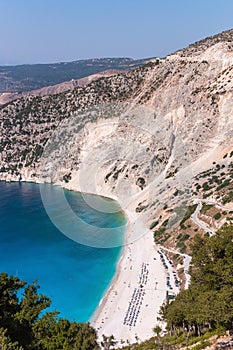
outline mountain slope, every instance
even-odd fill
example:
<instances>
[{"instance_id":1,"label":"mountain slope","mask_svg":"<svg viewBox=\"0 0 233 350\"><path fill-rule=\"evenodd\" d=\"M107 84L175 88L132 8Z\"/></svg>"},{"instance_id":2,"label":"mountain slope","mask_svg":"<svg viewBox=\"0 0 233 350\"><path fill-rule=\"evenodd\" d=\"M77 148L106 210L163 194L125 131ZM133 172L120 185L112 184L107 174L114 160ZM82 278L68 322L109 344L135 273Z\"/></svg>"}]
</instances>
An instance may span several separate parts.
<instances>
[{"instance_id":1,"label":"mountain slope","mask_svg":"<svg viewBox=\"0 0 233 350\"><path fill-rule=\"evenodd\" d=\"M91 173L98 173L96 179L85 177L83 190L97 192L125 200L130 197L136 200L135 207L145 207L152 213L155 207L159 208L158 203L173 203L184 200L190 193L195 176L212 167L212 163L221 161L225 153L231 151L233 130L232 120L233 108L232 90L233 86L233 53L232 48L233 30L195 44L195 54L188 56L189 48L165 58L116 76L98 79L87 86L51 96L35 97L25 97L3 106L0 110L1 129L0 148L0 179L20 179L27 180L57 182L80 188L77 182L83 166L91 167ZM169 188L183 188L183 195L174 198ZM103 154L104 164L95 161L98 153ZM46 162L52 162L48 172ZM156 204L152 201L151 197L156 198ZM66 147L61 146L66 141ZM90 184L95 182L95 188Z\"/></svg>"},{"instance_id":2,"label":"mountain slope","mask_svg":"<svg viewBox=\"0 0 233 350\"><path fill-rule=\"evenodd\" d=\"M47 86L36 90L26 91L19 93L18 92L12 93L0 93L0 105L2 105L14 100L17 99L27 96L41 96L52 95L56 94L70 90L72 90L77 87L82 87L88 84L93 81L103 77L107 77L111 76L116 75L122 72L121 70L109 70L105 71L94 74L78 79L73 79L70 81L68 81L54 85L50 86Z\"/></svg>"},{"instance_id":3,"label":"mountain slope","mask_svg":"<svg viewBox=\"0 0 233 350\"><path fill-rule=\"evenodd\" d=\"M191 196L192 183L198 174L210 168L213 162L219 162L225 153L231 149L233 130L232 122L233 106L232 92L233 64L233 53L232 48L233 32L229 31L204 41L209 44L203 48L203 41L194 45L197 54L187 56L187 48L163 59L151 62L146 65L116 76L98 79L85 87L78 87L73 90L52 96L36 97L25 97L3 106L0 110L1 127L0 169L1 179L15 179L56 182L87 192L92 192L115 196L121 201L134 201L134 209L147 211L147 220L150 215L155 216L155 206L158 210L166 203L173 205ZM82 184L78 184L77 180L85 169L85 173L98 174L94 180L91 175L86 177ZM182 195L174 197L171 188L182 189ZM103 154L104 164L95 161L98 153ZM47 169L46 162L53 164ZM65 150L62 144L67 142Z\"/></svg>"},{"instance_id":4,"label":"mountain slope","mask_svg":"<svg viewBox=\"0 0 233 350\"><path fill-rule=\"evenodd\" d=\"M1 135L2 145L2 166L10 165L12 169L18 169L18 165L23 168L33 161L36 147L42 147L60 121L67 118L76 111L105 103L124 103L138 105L144 105L152 109L157 119L157 123L168 127L170 136L177 130L183 142L188 149L188 155L193 161L201 152L211 150L215 144L223 143L227 144L231 136L231 121L229 115L231 111L232 76L232 51L229 43L221 42L216 45L214 41L214 45L209 47L198 56L182 57L186 49L167 58L118 76L101 79L91 83L85 88L77 88L72 91L48 97L23 98L1 108L2 131ZM144 120L145 128L152 121ZM21 138L27 140L25 148ZM232 37L232 31L229 31L227 38ZM169 147L169 142L165 142L165 147ZM99 117L92 116L93 121ZM87 115L84 119L89 120ZM23 157L19 156L22 151ZM12 143L11 134L14 140Z\"/></svg>"},{"instance_id":5,"label":"mountain slope","mask_svg":"<svg viewBox=\"0 0 233 350\"><path fill-rule=\"evenodd\" d=\"M206 50L210 47L220 43L224 43L223 44L227 43L229 44L229 48L232 49L232 41L233 29L231 29L222 32L218 34L205 38L190 45L186 48L182 50L178 50L176 53L183 57L188 56L193 56L198 55Z\"/></svg>"}]
</instances>

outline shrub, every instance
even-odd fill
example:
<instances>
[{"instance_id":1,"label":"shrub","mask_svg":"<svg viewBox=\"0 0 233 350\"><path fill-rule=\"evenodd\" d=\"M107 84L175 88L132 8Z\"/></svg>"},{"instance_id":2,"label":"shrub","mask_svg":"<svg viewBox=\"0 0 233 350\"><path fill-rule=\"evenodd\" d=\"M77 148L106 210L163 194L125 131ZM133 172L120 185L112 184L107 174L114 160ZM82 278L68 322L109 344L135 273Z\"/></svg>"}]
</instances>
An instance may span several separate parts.
<instances>
[{"instance_id":1,"label":"shrub","mask_svg":"<svg viewBox=\"0 0 233 350\"><path fill-rule=\"evenodd\" d=\"M219 220L221 217L221 213L219 212L214 215L214 219Z\"/></svg>"},{"instance_id":2,"label":"shrub","mask_svg":"<svg viewBox=\"0 0 233 350\"><path fill-rule=\"evenodd\" d=\"M206 347L211 345L212 344L208 341L201 341L201 343L193 347L192 346L192 350L201 350L206 348Z\"/></svg>"},{"instance_id":3,"label":"shrub","mask_svg":"<svg viewBox=\"0 0 233 350\"><path fill-rule=\"evenodd\" d=\"M159 221L157 219L156 221L152 222L150 226L150 230L151 230L158 225Z\"/></svg>"}]
</instances>

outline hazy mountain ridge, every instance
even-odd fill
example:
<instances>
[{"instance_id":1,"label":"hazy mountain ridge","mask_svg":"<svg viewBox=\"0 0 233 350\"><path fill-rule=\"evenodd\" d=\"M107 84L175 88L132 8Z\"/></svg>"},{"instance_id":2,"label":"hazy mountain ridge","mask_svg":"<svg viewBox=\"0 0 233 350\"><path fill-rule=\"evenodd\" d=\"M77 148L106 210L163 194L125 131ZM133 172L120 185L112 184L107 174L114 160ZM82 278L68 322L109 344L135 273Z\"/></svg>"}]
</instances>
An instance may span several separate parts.
<instances>
[{"instance_id":1,"label":"hazy mountain ridge","mask_svg":"<svg viewBox=\"0 0 233 350\"><path fill-rule=\"evenodd\" d=\"M74 79L78 79L110 69L125 70L131 69L144 64L151 59L140 59L136 60L129 58L101 58L99 59L93 59L81 60L70 62L66 62L47 64L29 64L13 66L0 66L0 93L7 92L13 93L34 90L44 87L54 85Z\"/></svg>"}]
</instances>

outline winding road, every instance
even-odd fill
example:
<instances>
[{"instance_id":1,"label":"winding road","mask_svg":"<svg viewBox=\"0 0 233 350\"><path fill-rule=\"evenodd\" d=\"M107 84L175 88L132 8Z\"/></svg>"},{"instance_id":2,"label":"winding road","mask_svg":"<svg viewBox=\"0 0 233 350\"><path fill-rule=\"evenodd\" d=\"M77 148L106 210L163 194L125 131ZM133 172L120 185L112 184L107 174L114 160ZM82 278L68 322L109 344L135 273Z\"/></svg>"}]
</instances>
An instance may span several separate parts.
<instances>
[{"instance_id":1,"label":"winding road","mask_svg":"<svg viewBox=\"0 0 233 350\"><path fill-rule=\"evenodd\" d=\"M232 209L233 208L228 208L224 206L220 203L213 201L203 199L195 198L193 202L197 204L197 207L195 211L191 216L192 221L211 236L215 234L215 230L213 228L209 228L205 223L198 218L198 216L202 207L203 202L204 203L209 205L213 205L222 210L228 211Z\"/></svg>"},{"instance_id":2,"label":"winding road","mask_svg":"<svg viewBox=\"0 0 233 350\"><path fill-rule=\"evenodd\" d=\"M203 199L195 198L193 202L197 204L197 207L195 211L191 216L192 221L211 236L215 234L215 230L213 230L213 228L208 227L205 223L198 218L198 216L202 207L202 203L214 205L218 208L228 211L233 209L232 208L228 208L224 206L220 203L214 201L210 201ZM162 246L158 246L160 250L169 252L175 254L177 254L183 257L184 270L185 280L185 284L184 288L187 289L190 283L189 266L190 268L191 259L193 258L187 254L183 254L173 249L169 249Z\"/></svg>"},{"instance_id":3,"label":"winding road","mask_svg":"<svg viewBox=\"0 0 233 350\"><path fill-rule=\"evenodd\" d=\"M197 207L195 211L191 216L191 220L200 228L206 232L211 236L214 234L214 231L208 227L205 223L198 218L198 216L202 207L202 201L198 201L197 203L198 203Z\"/></svg>"}]
</instances>

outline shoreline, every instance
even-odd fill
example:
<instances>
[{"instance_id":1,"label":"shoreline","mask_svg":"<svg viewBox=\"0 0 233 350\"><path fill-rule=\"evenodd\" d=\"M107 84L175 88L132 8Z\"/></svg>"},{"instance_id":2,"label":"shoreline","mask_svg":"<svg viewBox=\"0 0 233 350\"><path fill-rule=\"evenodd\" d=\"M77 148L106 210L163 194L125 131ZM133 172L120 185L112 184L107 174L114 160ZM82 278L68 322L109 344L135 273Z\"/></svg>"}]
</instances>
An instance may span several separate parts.
<instances>
[{"instance_id":1,"label":"shoreline","mask_svg":"<svg viewBox=\"0 0 233 350\"><path fill-rule=\"evenodd\" d=\"M104 293L97 307L93 313L91 317L88 322L90 322L91 325L95 323L98 319L99 316L103 310L107 301L109 294L110 296L111 291L116 283L119 276L120 270L120 265L123 258L124 251L125 247L122 250L120 257L117 263L116 270L116 271L108 287Z\"/></svg>"},{"instance_id":2,"label":"shoreline","mask_svg":"<svg viewBox=\"0 0 233 350\"><path fill-rule=\"evenodd\" d=\"M154 335L152 330L157 324L164 330L166 325L157 319L160 308L165 300L168 290L166 283L166 277L168 273L164 268L160 260L158 249L154 243L153 234L144 224L142 218L135 212L134 207L137 203L138 199L126 206L122 205L119 199L115 198L108 193L104 193L102 197L116 201L123 212L127 222L125 230L124 245L116 267L116 271L108 287L98 305L89 320L92 326L96 329L99 341L103 334L107 336L113 335L119 346L123 344L143 341L150 338ZM68 190L72 190L80 193L78 183L68 184L55 183L51 185L56 185ZM38 181L24 181L31 182L38 183ZM92 194L100 196L97 192Z\"/></svg>"},{"instance_id":3,"label":"shoreline","mask_svg":"<svg viewBox=\"0 0 233 350\"><path fill-rule=\"evenodd\" d=\"M121 264L125 255L125 252L127 244L127 230L129 223L129 218L117 199L115 197L114 199L106 196L103 196L103 198L106 198L110 200L114 200L119 206L126 219L126 226L124 234L124 245L123 245L121 253L116 265L116 270L114 275L108 287L104 293L96 309L93 313L89 321L91 324L95 324L96 321L97 323L98 318L103 310L107 302L108 297L110 294L112 290L117 283L121 270Z\"/></svg>"},{"instance_id":4,"label":"shoreline","mask_svg":"<svg viewBox=\"0 0 233 350\"><path fill-rule=\"evenodd\" d=\"M127 210L123 208L128 220L128 225L125 233L126 243L124 247L119 261L118 261L116 273L107 291L98 307L93 314L90 320L91 324L96 330L100 341L103 334L107 336L113 335L119 346L128 342L132 343L138 341L143 341L153 336L153 327L159 324L165 330L165 324L157 319L160 308L166 298L167 289L166 282L166 277L167 273L161 263L159 254L153 240L153 235L151 231L145 228L141 221L138 221L137 215L128 215ZM137 317L132 321L128 321L126 315L129 315L128 311L134 303L134 294L139 296L136 302L135 307ZM136 240L130 241L135 230L139 230L141 234ZM141 282L142 271L146 273L146 281Z\"/></svg>"}]
</instances>

